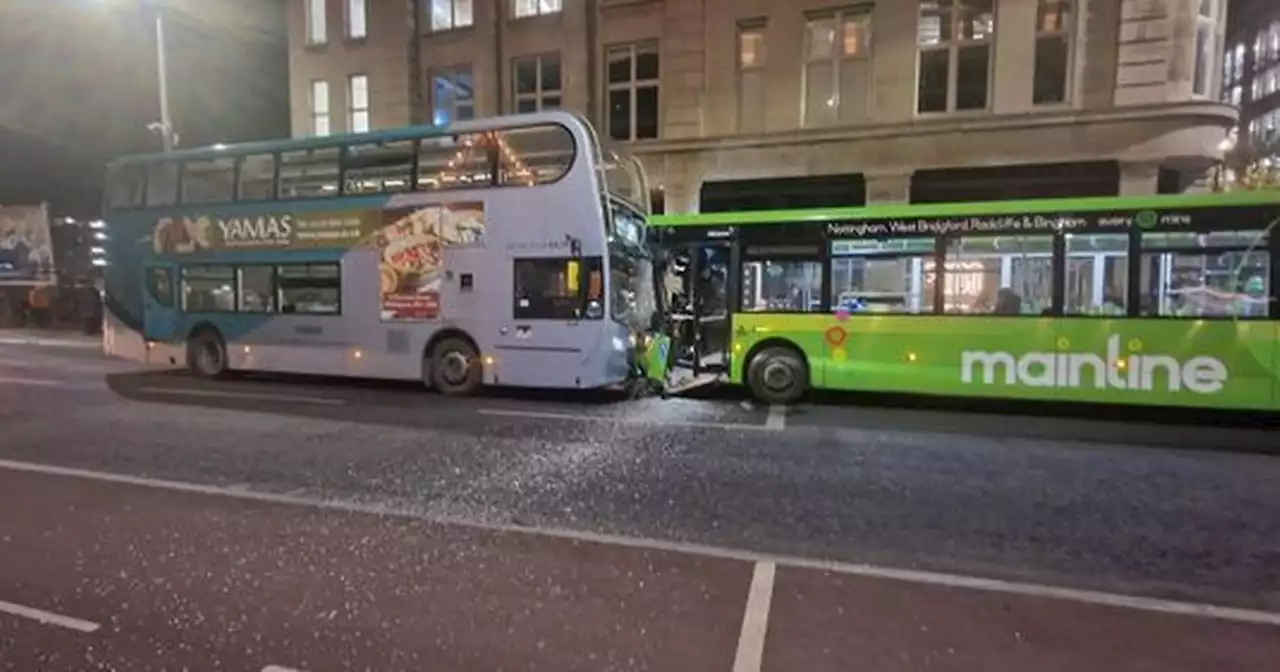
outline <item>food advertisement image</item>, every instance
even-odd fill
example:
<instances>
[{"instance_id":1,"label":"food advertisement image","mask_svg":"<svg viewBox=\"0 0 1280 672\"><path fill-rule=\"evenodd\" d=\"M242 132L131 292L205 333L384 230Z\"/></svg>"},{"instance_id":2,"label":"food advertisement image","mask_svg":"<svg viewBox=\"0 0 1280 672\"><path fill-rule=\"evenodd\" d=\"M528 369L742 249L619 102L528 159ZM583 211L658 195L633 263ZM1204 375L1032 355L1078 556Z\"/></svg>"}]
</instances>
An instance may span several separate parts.
<instances>
[{"instance_id":1,"label":"food advertisement image","mask_svg":"<svg viewBox=\"0 0 1280 672\"><path fill-rule=\"evenodd\" d=\"M381 320L395 322L432 320L439 317L441 310L441 284L444 273L442 254L448 248L477 246L483 244L485 227L483 203L476 202L432 205L385 211L383 215L383 226L373 236L372 244L380 253Z\"/></svg>"}]
</instances>

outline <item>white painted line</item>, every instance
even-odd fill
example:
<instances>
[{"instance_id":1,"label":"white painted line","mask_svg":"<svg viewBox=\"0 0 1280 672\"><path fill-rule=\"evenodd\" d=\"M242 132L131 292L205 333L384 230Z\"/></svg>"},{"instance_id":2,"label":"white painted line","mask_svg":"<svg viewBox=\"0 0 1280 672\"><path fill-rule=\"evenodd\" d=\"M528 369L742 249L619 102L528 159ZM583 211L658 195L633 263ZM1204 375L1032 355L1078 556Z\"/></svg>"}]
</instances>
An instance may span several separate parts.
<instances>
[{"instance_id":1,"label":"white painted line","mask_svg":"<svg viewBox=\"0 0 1280 672\"><path fill-rule=\"evenodd\" d=\"M767 561L760 561L755 564L733 666L733 672L759 672L762 668L765 642L776 571L775 563Z\"/></svg>"},{"instance_id":2,"label":"white painted line","mask_svg":"<svg viewBox=\"0 0 1280 672\"><path fill-rule=\"evenodd\" d=\"M39 347L81 348L86 349L99 348L102 346L101 342L34 338L26 338L0 337L0 345L34 346Z\"/></svg>"},{"instance_id":3,"label":"white painted line","mask_svg":"<svg viewBox=\"0 0 1280 672\"><path fill-rule=\"evenodd\" d=\"M427 515L409 507L369 504L249 491L236 491L221 487L42 464L0 459L0 470L66 477L162 490L351 513L395 517L464 528L560 539L643 550L675 553L751 563L770 562L783 568L816 570L848 575L1052 599L1145 611L1280 627L1280 612L1220 606L1212 604L1170 600L985 578L761 553L714 546L559 529L485 523L449 517Z\"/></svg>"},{"instance_id":4,"label":"white painted line","mask_svg":"<svg viewBox=\"0 0 1280 672\"><path fill-rule=\"evenodd\" d=\"M85 633L91 633L96 631L100 628L99 624L81 619L65 616L51 612L12 603L0 601L0 612L30 619L44 624L53 625Z\"/></svg>"},{"instance_id":5,"label":"white painted line","mask_svg":"<svg viewBox=\"0 0 1280 672\"><path fill-rule=\"evenodd\" d=\"M253 400L258 401L270 401L338 406L348 404L346 400L327 397L317 397L229 391L155 387L146 386L137 388L137 392L160 395Z\"/></svg>"},{"instance_id":6,"label":"white painted line","mask_svg":"<svg viewBox=\"0 0 1280 672\"><path fill-rule=\"evenodd\" d=\"M0 377L0 384L4 384L47 387L65 387L67 382L56 380L14 377Z\"/></svg>"},{"instance_id":7,"label":"white painted line","mask_svg":"<svg viewBox=\"0 0 1280 672\"><path fill-rule=\"evenodd\" d=\"M585 422L596 422L642 426L667 426L712 429L752 431L765 431L770 429L765 426L737 423L725 423L655 420L641 420L616 416L599 416L533 411L498 409L478 409L477 414L490 416Z\"/></svg>"},{"instance_id":8,"label":"white painted line","mask_svg":"<svg viewBox=\"0 0 1280 672\"><path fill-rule=\"evenodd\" d=\"M766 428L776 431L780 431L786 428L786 421L787 407L782 405L774 404L769 406L766 424Z\"/></svg>"},{"instance_id":9,"label":"white painted line","mask_svg":"<svg viewBox=\"0 0 1280 672\"><path fill-rule=\"evenodd\" d=\"M304 672L298 669L279 666L273 665L269 665L263 668L262 672Z\"/></svg>"}]
</instances>

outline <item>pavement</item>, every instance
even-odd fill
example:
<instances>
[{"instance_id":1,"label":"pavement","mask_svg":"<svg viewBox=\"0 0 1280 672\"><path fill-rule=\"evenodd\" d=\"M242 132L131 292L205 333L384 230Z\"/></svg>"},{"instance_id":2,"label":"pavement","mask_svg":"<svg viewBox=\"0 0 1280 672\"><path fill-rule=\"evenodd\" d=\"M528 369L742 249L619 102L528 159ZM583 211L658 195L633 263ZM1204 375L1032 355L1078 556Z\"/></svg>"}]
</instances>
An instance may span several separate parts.
<instances>
[{"instance_id":1,"label":"pavement","mask_svg":"<svg viewBox=\"0 0 1280 672\"><path fill-rule=\"evenodd\" d=\"M1280 658L1280 458L1260 453L1275 443L1274 430L964 413L947 410L817 404L788 409L756 407L734 398L599 401L582 395L501 392L466 400L442 399L409 385L251 376L213 383L104 358L96 351L0 340L0 670L733 670L1263 670Z\"/></svg>"}]
</instances>

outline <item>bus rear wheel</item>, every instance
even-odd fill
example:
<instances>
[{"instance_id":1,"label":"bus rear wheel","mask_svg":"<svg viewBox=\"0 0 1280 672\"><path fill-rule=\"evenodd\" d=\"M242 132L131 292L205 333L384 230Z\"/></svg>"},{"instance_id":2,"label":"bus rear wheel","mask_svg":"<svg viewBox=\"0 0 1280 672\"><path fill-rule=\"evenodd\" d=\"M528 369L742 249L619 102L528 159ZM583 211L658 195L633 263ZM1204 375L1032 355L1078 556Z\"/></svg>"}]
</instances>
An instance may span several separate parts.
<instances>
[{"instance_id":1,"label":"bus rear wheel","mask_svg":"<svg viewBox=\"0 0 1280 672\"><path fill-rule=\"evenodd\" d=\"M446 338L433 348L431 356L431 385L443 394L453 396L471 395L478 390L482 382L482 369L478 352L468 341L460 338Z\"/></svg>"},{"instance_id":2,"label":"bus rear wheel","mask_svg":"<svg viewBox=\"0 0 1280 672\"><path fill-rule=\"evenodd\" d=\"M187 342L187 358L188 368L196 375L203 378L218 378L224 376L229 370L227 354L225 343L217 332L209 329L204 329L195 334Z\"/></svg>"},{"instance_id":3,"label":"bus rear wheel","mask_svg":"<svg viewBox=\"0 0 1280 672\"><path fill-rule=\"evenodd\" d=\"M785 404L795 402L807 391L809 384L808 369L801 356L792 349L783 347L772 347L764 350L752 358L747 367L747 384L753 395L762 402L773 404Z\"/></svg>"}]
</instances>

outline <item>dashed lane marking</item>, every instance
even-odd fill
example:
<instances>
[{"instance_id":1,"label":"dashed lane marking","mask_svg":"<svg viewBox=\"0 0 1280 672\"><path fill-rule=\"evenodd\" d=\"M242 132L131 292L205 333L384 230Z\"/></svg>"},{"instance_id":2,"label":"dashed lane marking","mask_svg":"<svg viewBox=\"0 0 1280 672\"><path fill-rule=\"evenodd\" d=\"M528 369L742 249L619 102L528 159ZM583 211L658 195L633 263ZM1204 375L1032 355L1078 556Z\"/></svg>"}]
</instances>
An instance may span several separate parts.
<instances>
[{"instance_id":1,"label":"dashed lane marking","mask_svg":"<svg viewBox=\"0 0 1280 672\"><path fill-rule=\"evenodd\" d=\"M321 397L242 392L219 390L203 390L146 386L137 388L137 392L156 395L201 397L208 398L239 399L257 401L276 401L281 402L339 406L349 404L346 400L329 397Z\"/></svg>"},{"instance_id":2,"label":"dashed lane marking","mask_svg":"<svg viewBox=\"0 0 1280 672\"><path fill-rule=\"evenodd\" d=\"M777 431L785 430L786 424L787 406L774 404L769 406L766 424L766 428Z\"/></svg>"},{"instance_id":3,"label":"dashed lane marking","mask_svg":"<svg viewBox=\"0 0 1280 672\"><path fill-rule=\"evenodd\" d=\"M652 420L628 418L615 416L600 416L534 411L498 409L478 409L477 414L488 416L584 422L592 422L646 426L658 425L662 426L750 431L776 431L776 428L763 425L740 423L723 423L669 420Z\"/></svg>"},{"instance_id":4,"label":"dashed lane marking","mask_svg":"<svg viewBox=\"0 0 1280 672\"><path fill-rule=\"evenodd\" d=\"M85 633L92 633L100 629L100 625L90 621L67 616L44 610L8 602L0 601L0 613L4 613L33 620L44 624L57 626Z\"/></svg>"},{"instance_id":5,"label":"dashed lane marking","mask_svg":"<svg viewBox=\"0 0 1280 672\"><path fill-rule=\"evenodd\" d=\"M767 562L784 569L803 569L879 579L1060 600L1134 610L1280 627L1280 613L1260 610L1119 594L1098 591L934 572L761 553L706 545L648 539L553 528L539 528L487 523L425 514L419 510L401 506L369 504L340 500L311 498L254 491L236 491L222 487L27 462L0 459L0 470L74 478L162 490L343 512L395 517L463 528L542 537L644 550L675 553L755 564Z\"/></svg>"},{"instance_id":6,"label":"dashed lane marking","mask_svg":"<svg viewBox=\"0 0 1280 672\"><path fill-rule=\"evenodd\" d=\"M745 610L733 666L733 672L759 672L763 664L763 655L772 596L776 573L776 566L773 562L761 561L755 564L752 581L748 593Z\"/></svg>"}]
</instances>

